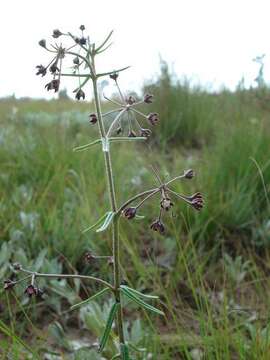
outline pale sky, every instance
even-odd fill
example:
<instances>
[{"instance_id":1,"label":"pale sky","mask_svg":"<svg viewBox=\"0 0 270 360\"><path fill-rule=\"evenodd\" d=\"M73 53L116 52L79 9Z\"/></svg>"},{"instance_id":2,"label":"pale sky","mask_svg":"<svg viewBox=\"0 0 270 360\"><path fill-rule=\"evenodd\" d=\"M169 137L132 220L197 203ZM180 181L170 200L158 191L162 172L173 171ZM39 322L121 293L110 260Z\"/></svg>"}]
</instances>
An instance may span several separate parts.
<instances>
[{"instance_id":1,"label":"pale sky","mask_svg":"<svg viewBox=\"0 0 270 360\"><path fill-rule=\"evenodd\" d=\"M35 65L45 64L48 58L47 52L36 44L43 38L51 40L52 29L58 28L64 32L76 32L80 25L84 24L91 38L100 41L110 30L114 28L113 45L108 52L101 56L100 70L105 71L128 65L133 66L121 76L121 84L126 88L138 90L146 79L156 76L159 70L159 55L168 62L178 77L192 78L194 82L217 89L224 85L233 89L244 75L247 85L253 84L259 67L251 60L256 56L265 53L265 79L270 82L270 1L256 0L185 0L149 1L137 0L129 1L115 0L109 1L77 0L73 1L53 0L1 0L0 34L1 38L0 97L15 93L17 97L27 96L53 98L53 93L45 91L44 84L51 79L47 75L47 81L35 75ZM77 85L69 82L64 82L70 91Z\"/></svg>"}]
</instances>

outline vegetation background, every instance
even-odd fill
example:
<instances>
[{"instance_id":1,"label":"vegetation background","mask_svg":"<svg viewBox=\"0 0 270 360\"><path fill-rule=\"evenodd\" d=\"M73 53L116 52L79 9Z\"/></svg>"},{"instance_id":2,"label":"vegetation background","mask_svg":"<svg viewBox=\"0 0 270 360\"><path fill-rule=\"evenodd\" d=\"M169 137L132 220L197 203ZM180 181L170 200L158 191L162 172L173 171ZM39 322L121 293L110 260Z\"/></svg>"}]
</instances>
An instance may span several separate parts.
<instances>
[{"instance_id":1,"label":"vegetation background","mask_svg":"<svg viewBox=\"0 0 270 360\"><path fill-rule=\"evenodd\" d=\"M126 335L136 346L147 350L133 353L133 359L270 359L269 301L270 241L270 205L269 200L270 162L269 153L270 125L270 92L266 85L246 89L241 82L235 91L210 92L200 87L191 87L188 80L179 80L169 69L166 63L162 63L159 79L145 83L143 91L153 93L156 98L152 108L159 113L161 120L148 144L114 145L113 165L116 170L116 185L120 201L152 185L154 181L149 165L155 164L162 177L178 175L185 169L192 168L197 172L194 180L176 184L178 192L192 193L200 189L207 203L200 214L177 202L174 207L173 216L168 216L165 237L149 231L149 223L156 215L156 204L148 205L142 213L146 217L135 222L121 221L121 255L126 281L138 289L147 290L160 296L165 319L147 314L137 307L126 311ZM59 100L42 100L7 98L0 100L0 277L2 281L12 276L11 263L17 262L43 272L78 272L84 274L100 274L104 278L112 277L110 265L102 260L85 261L84 254L88 249L95 253L111 254L109 235L81 231L106 212L109 201L105 186L103 157L95 148L81 153L72 152L73 148L95 138L95 129L88 124L88 115L93 109L93 103L75 102L62 93ZM96 352L96 345L110 307L108 299L90 304L78 310L70 311L70 306L98 290L94 285L64 280L47 281L40 279L39 284L45 291L43 300L29 300L23 293L24 289L22 285L9 292L0 290L0 359L102 359ZM110 345L103 359L111 359L115 345L112 337ZM104 101L105 110L110 106Z\"/></svg>"}]
</instances>

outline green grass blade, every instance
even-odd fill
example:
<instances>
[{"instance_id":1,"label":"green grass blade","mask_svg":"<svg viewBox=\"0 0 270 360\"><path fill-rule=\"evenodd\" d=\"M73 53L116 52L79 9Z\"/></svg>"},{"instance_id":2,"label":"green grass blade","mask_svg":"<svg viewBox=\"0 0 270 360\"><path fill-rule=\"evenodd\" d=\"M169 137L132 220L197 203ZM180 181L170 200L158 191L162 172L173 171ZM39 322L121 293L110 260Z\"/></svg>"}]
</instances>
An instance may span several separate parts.
<instances>
[{"instance_id":1,"label":"green grass blade","mask_svg":"<svg viewBox=\"0 0 270 360\"><path fill-rule=\"evenodd\" d=\"M162 315L164 316L165 314L163 312L156 308L148 304L141 299L135 295L130 291L126 289L121 287L120 290L122 293L133 301L147 310L151 311L157 314Z\"/></svg>"},{"instance_id":2,"label":"green grass blade","mask_svg":"<svg viewBox=\"0 0 270 360\"><path fill-rule=\"evenodd\" d=\"M129 356L128 345L126 344L120 344L120 348L122 357L123 360L130 360Z\"/></svg>"},{"instance_id":3,"label":"green grass blade","mask_svg":"<svg viewBox=\"0 0 270 360\"><path fill-rule=\"evenodd\" d=\"M97 232L101 232L106 230L110 224L113 219L113 218L115 214L115 213L111 211L109 212L108 212L104 222L102 226L95 231Z\"/></svg>"},{"instance_id":4,"label":"green grass blade","mask_svg":"<svg viewBox=\"0 0 270 360\"><path fill-rule=\"evenodd\" d=\"M120 304L115 302L111 309L109 315L103 335L101 339L99 348L99 352L102 352L106 345L108 338L110 334L112 325L119 306Z\"/></svg>"},{"instance_id":5,"label":"green grass blade","mask_svg":"<svg viewBox=\"0 0 270 360\"><path fill-rule=\"evenodd\" d=\"M19 344L23 346L27 351L33 355L35 359L40 359L39 355L29 346L13 332L9 329L7 325L0 320L0 332L9 337L14 341Z\"/></svg>"},{"instance_id":6,"label":"green grass blade","mask_svg":"<svg viewBox=\"0 0 270 360\"><path fill-rule=\"evenodd\" d=\"M155 295L147 295L140 292L125 285L120 285L120 288L123 288L128 290L132 292L135 296L137 295L145 298L152 299L158 299L159 297Z\"/></svg>"},{"instance_id":7,"label":"green grass blade","mask_svg":"<svg viewBox=\"0 0 270 360\"><path fill-rule=\"evenodd\" d=\"M109 290L109 288L107 287L103 289L89 298L76 304L72 306L71 305L71 310L77 309L79 307L83 306L87 304L91 301L99 297Z\"/></svg>"},{"instance_id":8,"label":"green grass blade","mask_svg":"<svg viewBox=\"0 0 270 360\"><path fill-rule=\"evenodd\" d=\"M72 150L75 152L77 152L86 150L95 145L101 142L101 141L102 140L98 139L94 141L84 145L76 147Z\"/></svg>"},{"instance_id":9,"label":"green grass blade","mask_svg":"<svg viewBox=\"0 0 270 360\"><path fill-rule=\"evenodd\" d=\"M97 222L89 227L83 230L82 233L83 233L87 232L91 230L97 226L101 224L102 221L107 217L109 212L106 212L101 218L100 217L98 221L97 219Z\"/></svg>"}]
</instances>

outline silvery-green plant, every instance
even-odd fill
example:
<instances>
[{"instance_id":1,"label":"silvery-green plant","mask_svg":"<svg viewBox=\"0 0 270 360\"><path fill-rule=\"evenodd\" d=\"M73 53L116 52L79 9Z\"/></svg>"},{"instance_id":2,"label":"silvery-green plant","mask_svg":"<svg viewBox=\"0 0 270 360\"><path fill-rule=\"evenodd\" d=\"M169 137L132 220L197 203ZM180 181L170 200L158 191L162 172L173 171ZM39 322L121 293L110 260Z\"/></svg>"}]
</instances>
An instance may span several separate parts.
<instances>
[{"instance_id":1,"label":"silvery-green plant","mask_svg":"<svg viewBox=\"0 0 270 360\"><path fill-rule=\"evenodd\" d=\"M138 105L152 103L154 97L150 94L145 94L139 102L133 95L126 96L121 90L118 82L119 74L129 67L99 73L96 67L96 58L110 47L111 32L100 45L95 44L90 37L85 35L85 27L81 24L79 36L69 33L64 33L57 29L53 31L52 37L56 39L61 38L61 43L48 44L46 40L40 40L39 45L51 54L52 58L47 66L37 65L37 75L45 76L49 73L53 77L44 87L49 91L57 92L60 87L62 77L72 77L79 83L74 91L76 100L85 100L85 88L90 82L93 91L95 107L95 112L89 115L90 124L99 128L99 138L88 144L77 147L74 151L84 151L98 145L104 156L105 171L107 179L107 189L110 200L110 209L93 225L85 231L95 231L99 233L105 231L111 231L112 251L111 257L113 266L113 283L103 279L89 275L69 274L49 274L26 269L19 264L13 264L15 272L25 273L25 277L14 280L6 280L4 285L5 289L10 289L19 282L29 280L30 282L24 292L30 297L42 295L42 291L36 284L37 278L70 278L98 282L103 287L100 291L89 298L73 306L74 309L84 305L90 301L98 298L107 293L111 293L114 299L109 314L103 334L100 340L99 351L103 351L110 336L113 323L116 322L118 345L118 351L112 358L129 359L129 350L134 347L126 341L124 336L123 315L123 297L131 301L149 311L159 315L165 315L161 310L148 303L153 300L158 300L157 296L144 294L130 287L123 283L120 268L119 235L119 222L121 217L130 220L136 218L138 209L155 196L160 196L160 204L157 217L150 225L151 229L161 234L165 233L165 226L162 219L165 212L170 211L173 205L171 197L181 199L197 210L203 208L203 200L201 192L188 196L175 192L172 187L174 182L183 179L192 179L194 175L193 169L188 170L168 181L163 181L155 170L155 174L159 185L135 195L118 206L115 190L114 175L110 147L113 142L146 141L151 134L151 130L141 125L142 121L150 126L155 126L159 120L157 113L144 114L139 110ZM119 93L119 100L105 98L115 107L107 113L102 112L98 82L107 77L114 82ZM71 57L72 61L72 72L65 72L64 67L66 60ZM104 123L104 119L109 115L113 115L113 119ZM88 252L87 258L90 259L96 256ZM67 45L62 45L65 39Z\"/></svg>"}]
</instances>

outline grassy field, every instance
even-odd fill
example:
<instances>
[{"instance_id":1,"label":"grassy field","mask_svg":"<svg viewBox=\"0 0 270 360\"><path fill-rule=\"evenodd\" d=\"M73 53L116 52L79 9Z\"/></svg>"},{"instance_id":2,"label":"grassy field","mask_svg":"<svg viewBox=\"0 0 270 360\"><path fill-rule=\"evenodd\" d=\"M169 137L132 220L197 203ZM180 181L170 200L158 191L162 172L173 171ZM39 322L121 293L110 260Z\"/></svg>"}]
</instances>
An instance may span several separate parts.
<instances>
[{"instance_id":1,"label":"grassy field","mask_svg":"<svg viewBox=\"0 0 270 360\"><path fill-rule=\"evenodd\" d=\"M200 190L204 195L207 204L200 214L175 201L173 214L166 217L166 233L163 237L151 231L148 226L158 214L158 199L140 212L145 218L131 222L121 219L121 253L124 279L131 285L160 296L165 318L147 314L134 306L125 309L126 337L139 348L146 348L143 352L132 351L132 359L214 359L269 359L270 345L269 304L270 284L268 276L270 269L270 211L269 194L270 172L269 144L270 134L270 94L267 89L245 90L240 87L234 92L210 93L200 88L190 88L188 82L181 82L174 78L163 63L160 79L146 84L145 90L155 94L155 101L147 111L154 110L160 114L161 121L154 130L152 139L146 144L113 144L113 157L118 203L143 190L153 186L156 182L149 166L156 165L162 178L179 175L185 169L192 168L197 172L194 180L174 184L175 191L191 194ZM110 236L93 232L81 233L84 229L97 220L108 209L109 201L105 183L103 158L96 148L79 153L71 151L75 146L85 144L96 137L96 129L88 124L88 114L93 108L92 104L69 101L18 100L10 98L0 100L0 236L0 277L2 281L12 276L11 263L18 262L26 267L45 272L75 272L96 275L108 280L112 278L112 269L106 261L97 260L87 263L84 258L85 251L91 250L97 254L111 254ZM30 300L23 294L25 286L17 286L11 291L1 291L0 349L1 359L69 359L80 360L111 359L115 349L113 338L103 357L97 354L97 341L100 336L110 308L110 301L106 297L72 312L70 306L98 290L94 285L74 281L58 280L45 281L41 279L38 285L45 290L42 300Z\"/></svg>"}]
</instances>

